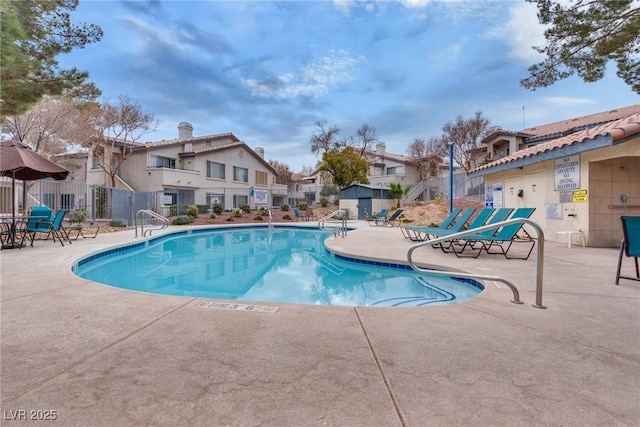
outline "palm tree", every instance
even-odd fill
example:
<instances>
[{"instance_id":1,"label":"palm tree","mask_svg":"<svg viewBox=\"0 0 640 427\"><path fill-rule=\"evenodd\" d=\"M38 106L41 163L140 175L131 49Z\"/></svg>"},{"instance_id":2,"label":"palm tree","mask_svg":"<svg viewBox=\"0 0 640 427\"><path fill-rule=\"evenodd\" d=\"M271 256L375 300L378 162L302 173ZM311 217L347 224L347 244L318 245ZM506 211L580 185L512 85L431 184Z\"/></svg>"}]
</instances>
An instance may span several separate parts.
<instances>
[{"instance_id":1,"label":"palm tree","mask_svg":"<svg viewBox=\"0 0 640 427\"><path fill-rule=\"evenodd\" d=\"M397 199L397 208L401 208L401 199L406 196L409 192L413 186L409 185L404 186L399 183L389 183L389 195L392 197Z\"/></svg>"}]
</instances>

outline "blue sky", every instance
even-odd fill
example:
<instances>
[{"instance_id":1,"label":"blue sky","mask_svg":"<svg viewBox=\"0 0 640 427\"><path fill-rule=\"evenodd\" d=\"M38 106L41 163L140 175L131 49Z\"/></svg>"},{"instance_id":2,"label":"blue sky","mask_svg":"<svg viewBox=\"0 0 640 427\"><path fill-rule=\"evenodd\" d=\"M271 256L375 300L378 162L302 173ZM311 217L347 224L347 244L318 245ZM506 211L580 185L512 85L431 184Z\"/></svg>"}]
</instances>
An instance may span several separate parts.
<instances>
[{"instance_id":1,"label":"blue sky","mask_svg":"<svg viewBox=\"0 0 640 427\"><path fill-rule=\"evenodd\" d=\"M480 110L495 125L514 130L638 103L640 98L616 76L613 66L601 82L585 84L577 76L532 92L520 87L519 80L527 75L527 67L542 59L530 46L544 44L543 27L537 22L535 6L523 1L438 1L430 0L382 1L103 1L81 0L72 21L98 24L105 31L102 41L60 57L60 66L86 70L105 98L114 101L124 94L155 115L158 124L155 132L143 136L143 142L176 138L178 122L187 121L194 126L194 136L231 132L252 147L265 147L265 157L288 164L294 172L319 160L309 152L309 139L316 130L315 121L322 120L341 129L340 137L352 136L364 122L376 129L378 138L386 143L387 151L403 155L416 137L440 137L442 125L460 115L467 119Z\"/></svg>"}]
</instances>

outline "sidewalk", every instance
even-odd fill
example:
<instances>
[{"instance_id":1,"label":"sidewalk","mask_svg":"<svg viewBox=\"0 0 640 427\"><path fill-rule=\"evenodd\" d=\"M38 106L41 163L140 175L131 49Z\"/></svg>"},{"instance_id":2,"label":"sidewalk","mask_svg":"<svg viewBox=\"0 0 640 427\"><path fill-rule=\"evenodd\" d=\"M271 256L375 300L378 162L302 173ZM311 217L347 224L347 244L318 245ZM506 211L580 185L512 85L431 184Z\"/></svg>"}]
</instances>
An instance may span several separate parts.
<instances>
[{"instance_id":1,"label":"sidewalk","mask_svg":"<svg viewBox=\"0 0 640 427\"><path fill-rule=\"evenodd\" d=\"M480 273L501 275L518 286L523 305L512 304L510 289L487 280L485 292L470 301L446 306L407 308L354 308L279 304L276 313L256 313L198 308L203 299L138 293L87 282L70 273L74 260L105 247L135 241L131 230L76 241L62 248L58 243L37 241L33 248L1 251L1 425L44 425L29 418L54 412L58 426L223 426L402 426L537 425L577 426L640 425L640 283L622 280L619 286L613 285L618 252L614 249L585 248L552 242L545 243L543 303L547 309L535 308L535 251L527 262L495 256L461 260L428 247L415 253L420 262ZM403 239L398 228L369 227L363 222L345 238L328 238L327 245L332 251L374 258L404 261L411 242ZM625 260L625 271L631 274L631 261Z\"/></svg>"}]
</instances>

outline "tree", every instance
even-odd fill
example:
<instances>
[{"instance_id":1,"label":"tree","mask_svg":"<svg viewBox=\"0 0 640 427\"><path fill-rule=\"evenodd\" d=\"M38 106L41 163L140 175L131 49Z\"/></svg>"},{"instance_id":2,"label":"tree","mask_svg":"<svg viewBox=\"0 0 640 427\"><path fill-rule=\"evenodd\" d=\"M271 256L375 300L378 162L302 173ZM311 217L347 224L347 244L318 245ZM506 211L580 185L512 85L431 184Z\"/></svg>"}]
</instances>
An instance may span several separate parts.
<instances>
[{"instance_id":1,"label":"tree","mask_svg":"<svg viewBox=\"0 0 640 427\"><path fill-rule=\"evenodd\" d=\"M278 175L276 178L276 183L286 185L290 188L293 186L294 181L293 176L293 172L291 171L289 166L276 160L268 160L269 164L275 169Z\"/></svg>"},{"instance_id":2,"label":"tree","mask_svg":"<svg viewBox=\"0 0 640 427\"><path fill-rule=\"evenodd\" d=\"M364 155L364 152L379 141L377 137L377 133L375 128L370 126L367 124L363 124L356 132L356 137L350 137L348 141L346 141L346 145L356 147L359 149L360 155Z\"/></svg>"},{"instance_id":3,"label":"tree","mask_svg":"<svg viewBox=\"0 0 640 427\"><path fill-rule=\"evenodd\" d=\"M91 151L95 162L110 178L111 186L115 187L118 170L121 164L127 159L129 154L135 149L140 138L155 129L155 119L152 113L145 111L136 103L125 96L121 96L117 103L103 102L94 112L95 116L88 115L88 119L92 126L85 143Z\"/></svg>"},{"instance_id":4,"label":"tree","mask_svg":"<svg viewBox=\"0 0 640 427\"><path fill-rule=\"evenodd\" d=\"M632 87L633 91L640 94L640 9L636 0L578 0L574 2L562 2L555 0L526 0L537 3L539 23L551 26L545 30L546 45L532 48L547 57L541 62L529 67L530 76L520 81L523 87L533 90L540 87L546 87L575 73L586 82L594 82L603 79L608 61L614 61L617 66L617 75Z\"/></svg>"},{"instance_id":5,"label":"tree","mask_svg":"<svg viewBox=\"0 0 640 427\"><path fill-rule=\"evenodd\" d=\"M438 154L444 157L449 157L449 143L453 144L453 161L461 167L467 172L476 166L474 151L482 144L482 140L489 134L494 131L495 127L491 127L489 119L483 117L482 112L476 112L474 117L465 120L461 115L457 116L455 122L448 122L442 127L443 133L438 146Z\"/></svg>"},{"instance_id":6,"label":"tree","mask_svg":"<svg viewBox=\"0 0 640 427\"><path fill-rule=\"evenodd\" d=\"M409 192L413 186L409 185L404 186L399 183L389 183L389 195L397 200L397 208L401 208L401 199L405 197Z\"/></svg>"},{"instance_id":7,"label":"tree","mask_svg":"<svg viewBox=\"0 0 640 427\"><path fill-rule=\"evenodd\" d=\"M332 149L338 148L339 146L344 145L344 141L338 141L336 138L340 131L338 127L334 125L326 129L326 121L318 121L314 123L318 128L318 132L313 134L310 139L311 151L314 154L324 153Z\"/></svg>"},{"instance_id":8,"label":"tree","mask_svg":"<svg viewBox=\"0 0 640 427\"><path fill-rule=\"evenodd\" d=\"M342 188L355 183L361 183L365 184L369 183L368 179L369 167L367 160L363 157L352 147L341 148L337 148L327 151L322 155L322 162L320 169L330 175L334 184Z\"/></svg>"},{"instance_id":9,"label":"tree","mask_svg":"<svg viewBox=\"0 0 640 427\"><path fill-rule=\"evenodd\" d=\"M35 151L50 155L60 154L67 150L69 132L72 128L78 111L73 101L67 98L46 96L33 108L19 116L6 117L2 125L2 131L15 139L28 145Z\"/></svg>"},{"instance_id":10,"label":"tree","mask_svg":"<svg viewBox=\"0 0 640 427\"><path fill-rule=\"evenodd\" d=\"M95 85L85 82L89 74L75 69L58 69L57 56L100 40L103 34L101 28L93 24L75 25L71 23L70 12L76 9L80 0L38 0L20 1L0 0L0 54L2 90L0 106L0 117L19 115L25 112L45 95L56 95L67 93L86 99L99 96L99 91Z\"/></svg>"},{"instance_id":11,"label":"tree","mask_svg":"<svg viewBox=\"0 0 640 427\"><path fill-rule=\"evenodd\" d=\"M408 149L409 155L415 158L420 175L420 179L426 179L428 178L438 171L439 167L442 162L442 157L437 154L440 142L436 137L431 137L427 143L423 138L416 137L413 143L411 143Z\"/></svg>"}]
</instances>

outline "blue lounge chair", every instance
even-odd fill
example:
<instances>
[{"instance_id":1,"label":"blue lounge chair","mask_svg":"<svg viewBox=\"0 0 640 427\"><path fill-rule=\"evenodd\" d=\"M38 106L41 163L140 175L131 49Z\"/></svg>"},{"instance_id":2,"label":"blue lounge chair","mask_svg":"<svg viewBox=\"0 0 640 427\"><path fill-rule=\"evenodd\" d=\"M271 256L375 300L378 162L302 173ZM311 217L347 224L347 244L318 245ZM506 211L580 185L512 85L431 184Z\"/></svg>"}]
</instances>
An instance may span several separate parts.
<instances>
[{"instance_id":1,"label":"blue lounge chair","mask_svg":"<svg viewBox=\"0 0 640 427\"><path fill-rule=\"evenodd\" d=\"M523 223L516 223L500 227L496 230L487 230L480 233L463 236L459 240L464 243L460 247L459 251L453 245L454 252L458 257L469 256L463 254L466 248L470 248L477 251L472 256L476 259L483 250L488 254L501 254L508 259L528 259L535 245L535 240L524 231L525 236L519 236L518 232L522 229ZM508 253L512 246L515 242L526 243L531 243L528 253L524 256L509 257ZM518 208L513 213L509 219L522 218L529 218L532 214L535 208ZM498 223L492 219L491 223ZM498 251L492 250L497 248Z\"/></svg>"},{"instance_id":2,"label":"blue lounge chair","mask_svg":"<svg viewBox=\"0 0 640 427\"><path fill-rule=\"evenodd\" d=\"M449 233L454 233L463 230L476 210L475 208L467 208L457 217L453 223L449 223L449 228L435 227L406 227L405 232L409 233L411 241L424 241L429 240L431 235L438 235L438 232Z\"/></svg>"},{"instance_id":3,"label":"blue lounge chair","mask_svg":"<svg viewBox=\"0 0 640 427\"><path fill-rule=\"evenodd\" d=\"M449 214L443 221L439 227L434 227L432 228L448 229L453 224L456 217L463 210L460 208L454 208ZM406 226L404 227L399 227L404 237L414 241L418 241L416 235L413 231L428 227Z\"/></svg>"},{"instance_id":4,"label":"blue lounge chair","mask_svg":"<svg viewBox=\"0 0 640 427\"><path fill-rule=\"evenodd\" d=\"M638 257L640 257L640 216L621 216L623 235L621 243L618 261L615 284L619 285L619 279L623 279L640 281L640 271L638 261ZM621 275L621 270L623 256L634 258L636 277Z\"/></svg>"},{"instance_id":5,"label":"blue lounge chair","mask_svg":"<svg viewBox=\"0 0 640 427\"><path fill-rule=\"evenodd\" d=\"M41 217L34 216L33 219L30 214L25 231L25 235L30 239L30 246L32 246L37 233L47 233L46 241L52 234L54 243L57 237L62 246L64 246L63 240L67 240L70 245L71 243L62 226L62 221L68 210L62 209L57 211L56 215L54 216L52 221L50 218L44 219Z\"/></svg>"},{"instance_id":6,"label":"blue lounge chair","mask_svg":"<svg viewBox=\"0 0 640 427\"><path fill-rule=\"evenodd\" d=\"M399 216L403 213L403 209L396 209L390 217L383 220L380 225L385 226L393 227L396 222L399 226L401 222Z\"/></svg>"},{"instance_id":7,"label":"blue lounge chair","mask_svg":"<svg viewBox=\"0 0 640 427\"><path fill-rule=\"evenodd\" d=\"M383 221L387 219L387 210L388 209L384 208L376 215L372 216L368 218L368 222L370 226L377 226L379 222Z\"/></svg>"},{"instance_id":8,"label":"blue lounge chair","mask_svg":"<svg viewBox=\"0 0 640 427\"><path fill-rule=\"evenodd\" d=\"M299 221L302 217L299 210L297 208L293 208L294 214L294 222L297 221Z\"/></svg>"}]
</instances>

